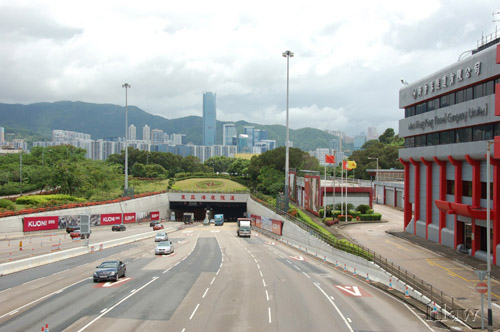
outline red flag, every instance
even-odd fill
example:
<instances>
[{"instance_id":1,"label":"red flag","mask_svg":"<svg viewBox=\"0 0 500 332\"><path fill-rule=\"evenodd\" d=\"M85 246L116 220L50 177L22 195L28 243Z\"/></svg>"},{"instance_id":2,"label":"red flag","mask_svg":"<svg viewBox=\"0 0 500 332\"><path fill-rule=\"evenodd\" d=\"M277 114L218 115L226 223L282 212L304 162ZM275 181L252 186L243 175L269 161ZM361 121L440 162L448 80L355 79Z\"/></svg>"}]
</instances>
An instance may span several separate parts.
<instances>
[{"instance_id":1,"label":"red flag","mask_svg":"<svg viewBox=\"0 0 500 332\"><path fill-rule=\"evenodd\" d=\"M336 156L332 155L325 154L325 163L327 163L334 164L335 162L335 157Z\"/></svg>"}]
</instances>

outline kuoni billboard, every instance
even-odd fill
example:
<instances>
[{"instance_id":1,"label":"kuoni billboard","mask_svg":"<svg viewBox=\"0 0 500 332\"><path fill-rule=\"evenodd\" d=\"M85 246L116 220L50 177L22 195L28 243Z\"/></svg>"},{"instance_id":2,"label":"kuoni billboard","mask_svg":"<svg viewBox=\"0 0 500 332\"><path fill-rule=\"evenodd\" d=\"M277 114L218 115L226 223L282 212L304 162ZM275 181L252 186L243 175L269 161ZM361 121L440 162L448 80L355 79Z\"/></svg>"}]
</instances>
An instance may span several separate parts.
<instances>
[{"instance_id":1,"label":"kuoni billboard","mask_svg":"<svg viewBox=\"0 0 500 332\"><path fill-rule=\"evenodd\" d=\"M59 216L40 216L36 217L23 217L23 231L26 232L38 231L51 230L58 229L59 220Z\"/></svg>"},{"instance_id":2,"label":"kuoni billboard","mask_svg":"<svg viewBox=\"0 0 500 332\"><path fill-rule=\"evenodd\" d=\"M136 213L134 212L130 213L124 213L123 216L123 223L135 223L136 221Z\"/></svg>"}]
</instances>

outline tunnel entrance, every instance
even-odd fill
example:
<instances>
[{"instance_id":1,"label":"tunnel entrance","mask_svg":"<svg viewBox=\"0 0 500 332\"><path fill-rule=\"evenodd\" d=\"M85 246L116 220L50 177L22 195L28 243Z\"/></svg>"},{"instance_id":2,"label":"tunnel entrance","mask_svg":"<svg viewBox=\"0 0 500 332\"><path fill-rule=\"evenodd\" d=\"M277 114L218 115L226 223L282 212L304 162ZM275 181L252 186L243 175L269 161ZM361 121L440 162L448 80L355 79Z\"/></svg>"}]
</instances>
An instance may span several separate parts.
<instances>
[{"instance_id":1,"label":"tunnel entrance","mask_svg":"<svg viewBox=\"0 0 500 332\"><path fill-rule=\"evenodd\" d=\"M210 202L174 202L170 201L170 212L174 212L176 221L183 221L182 217L184 213L190 212L194 213L194 221L201 221L205 219L206 212L208 211L211 220L215 214L224 214L225 221L229 222L236 221L237 218L246 217L246 212L247 208L246 203Z\"/></svg>"}]
</instances>

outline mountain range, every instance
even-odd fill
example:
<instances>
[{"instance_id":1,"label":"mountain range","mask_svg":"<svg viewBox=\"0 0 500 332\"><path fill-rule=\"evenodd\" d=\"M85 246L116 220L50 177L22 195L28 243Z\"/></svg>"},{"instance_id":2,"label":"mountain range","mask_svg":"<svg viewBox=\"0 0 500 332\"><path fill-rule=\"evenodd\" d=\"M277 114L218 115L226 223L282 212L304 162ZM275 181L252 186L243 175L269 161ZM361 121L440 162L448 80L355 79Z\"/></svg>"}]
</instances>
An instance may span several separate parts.
<instances>
[{"instance_id":1,"label":"mountain range","mask_svg":"<svg viewBox=\"0 0 500 332\"><path fill-rule=\"evenodd\" d=\"M24 138L28 141L41 140L51 140L53 130L60 129L90 134L94 140L106 137L123 137L125 130L125 107L111 104L98 104L82 102L60 101L51 103L44 102L25 105L0 103L0 126L4 127L8 140L10 135L19 138ZM154 129L160 129L169 134L186 134L186 141L198 145L202 145L202 116L190 116L174 119L168 119L161 116L150 114L135 106L128 106L128 124L136 126L138 139L142 138L142 129L145 124ZM327 148L331 140L339 138L322 130L311 128L304 128L300 129L290 129L290 140L294 146L304 151L311 151L317 148ZM241 121L234 122L217 120L216 143L222 145L222 128L225 123L235 123L238 134L243 133L244 126L253 126L258 129L268 130L268 139L277 141L277 146L284 146L286 134L286 127L282 125L263 125Z\"/></svg>"}]
</instances>

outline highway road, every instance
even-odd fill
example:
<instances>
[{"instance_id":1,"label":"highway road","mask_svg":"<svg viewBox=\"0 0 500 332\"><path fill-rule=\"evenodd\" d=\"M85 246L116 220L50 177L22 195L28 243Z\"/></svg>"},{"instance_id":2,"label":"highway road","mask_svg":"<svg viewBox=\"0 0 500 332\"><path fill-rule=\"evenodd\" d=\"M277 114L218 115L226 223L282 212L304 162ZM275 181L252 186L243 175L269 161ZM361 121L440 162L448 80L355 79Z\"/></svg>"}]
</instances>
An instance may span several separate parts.
<instances>
[{"instance_id":1,"label":"highway road","mask_svg":"<svg viewBox=\"0 0 500 332\"><path fill-rule=\"evenodd\" d=\"M0 331L39 331L48 324L50 331L219 331L444 331L431 322L426 322L424 316L415 312L405 304L366 283L334 269L283 244L277 243L260 234L247 238L236 238L236 224L227 223L222 226L198 226L168 233L175 246L175 253L168 256L154 256L154 239L148 239L9 275L0 278ZM106 259L118 259L127 263L127 274L117 282L93 283L92 276L95 266Z\"/></svg>"}]
</instances>

